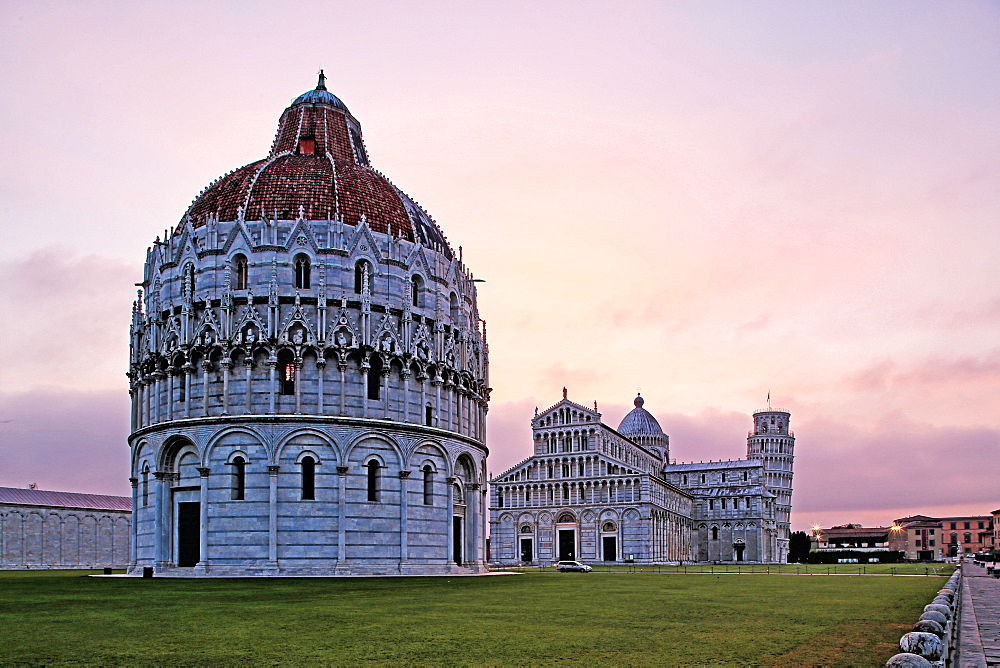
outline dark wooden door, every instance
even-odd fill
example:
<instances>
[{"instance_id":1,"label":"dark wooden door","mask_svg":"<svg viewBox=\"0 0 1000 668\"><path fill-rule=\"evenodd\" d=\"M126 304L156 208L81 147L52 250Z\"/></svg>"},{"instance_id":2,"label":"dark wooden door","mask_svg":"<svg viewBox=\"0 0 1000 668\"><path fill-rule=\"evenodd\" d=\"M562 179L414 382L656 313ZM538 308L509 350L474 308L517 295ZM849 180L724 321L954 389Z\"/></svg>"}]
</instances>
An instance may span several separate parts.
<instances>
[{"instance_id":1,"label":"dark wooden door","mask_svg":"<svg viewBox=\"0 0 1000 668\"><path fill-rule=\"evenodd\" d=\"M602 538L603 548L603 561L617 561L617 538L614 536L605 536Z\"/></svg>"},{"instance_id":2,"label":"dark wooden door","mask_svg":"<svg viewBox=\"0 0 1000 668\"><path fill-rule=\"evenodd\" d=\"M575 529L560 529L558 532L558 539L559 555L558 560L562 561L567 560L575 560Z\"/></svg>"},{"instance_id":3,"label":"dark wooden door","mask_svg":"<svg viewBox=\"0 0 1000 668\"><path fill-rule=\"evenodd\" d=\"M178 548L178 567L193 567L200 561L200 502L179 502L178 507L177 534Z\"/></svg>"},{"instance_id":4,"label":"dark wooden door","mask_svg":"<svg viewBox=\"0 0 1000 668\"><path fill-rule=\"evenodd\" d=\"M520 542L521 563L530 563L533 559L533 540L530 538L522 538Z\"/></svg>"},{"instance_id":5,"label":"dark wooden door","mask_svg":"<svg viewBox=\"0 0 1000 668\"><path fill-rule=\"evenodd\" d=\"M459 565L463 565L463 556L464 552L463 547L463 518L460 516L453 516L453 559L455 564Z\"/></svg>"}]
</instances>

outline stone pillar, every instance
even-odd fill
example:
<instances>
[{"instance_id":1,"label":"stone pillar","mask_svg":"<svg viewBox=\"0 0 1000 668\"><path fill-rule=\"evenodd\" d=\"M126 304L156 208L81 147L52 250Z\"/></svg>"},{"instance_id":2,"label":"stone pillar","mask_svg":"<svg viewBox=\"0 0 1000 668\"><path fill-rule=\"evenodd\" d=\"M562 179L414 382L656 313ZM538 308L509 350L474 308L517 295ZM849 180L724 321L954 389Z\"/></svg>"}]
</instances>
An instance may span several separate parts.
<instances>
[{"instance_id":1,"label":"stone pillar","mask_svg":"<svg viewBox=\"0 0 1000 668\"><path fill-rule=\"evenodd\" d=\"M250 414L252 410L252 380L253 360L252 355L248 353L248 354L244 360L246 381L245 394L245 403L244 414Z\"/></svg>"},{"instance_id":2,"label":"stone pillar","mask_svg":"<svg viewBox=\"0 0 1000 668\"><path fill-rule=\"evenodd\" d=\"M338 572L342 564L346 564L346 556L345 552L346 546L346 489L347 475L349 470L349 466L337 466L338 484ZM344 572L349 572L348 568L344 565Z\"/></svg>"},{"instance_id":3,"label":"stone pillar","mask_svg":"<svg viewBox=\"0 0 1000 668\"><path fill-rule=\"evenodd\" d=\"M269 411L272 415L275 413L276 401L276 378L277 358L272 357L266 362L269 370Z\"/></svg>"},{"instance_id":4,"label":"stone pillar","mask_svg":"<svg viewBox=\"0 0 1000 668\"><path fill-rule=\"evenodd\" d=\"M410 404L409 395L409 380L412 373L408 367L404 366L401 373L403 384L403 422L410 422L409 402Z\"/></svg>"},{"instance_id":5,"label":"stone pillar","mask_svg":"<svg viewBox=\"0 0 1000 668\"><path fill-rule=\"evenodd\" d=\"M222 369L223 377L222 402L222 415L229 415L229 392L230 370L232 365L232 361L228 356L219 363Z\"/></svg>"},{"instance_id":6,"label":"stone pillar","mask_svg":"<svg viewBox=\"0 0 1000 668\"><path fill-rule=\"evenodd\" d=\"M276 465L268 465L269 483L269 547L268 566L277 570L278 564L277 542L278 540L277 513L277 478L280 467Z\"/></svg>"},{"instance_id":7,"label":"stone pillar","mask_svg":"<svg viewBox=\"0 0 1000 668\"><path fill-rule=\"evenodd\" d=\"M153 422L158 423L161 421L160 413L161 401L162 380L165 376L163 371L158 370L152 374L153 380L151 396L153 401Z\"/></svg>"},{"instance_id":8,"label":"stone pillar","mask_svg":"<svg viewBox=\"0 0 1000 668\"><path fill-rule=\"evenodd\" d=\"M391 370L391 365L387 362L382 368L381 372L382 392L381 394L382 398L381 404L382 404L384 418L390 419L389 384L389 378Z\"/></svg>"},{"instance_id":9,"label":"stone pillar","mask_svg":"<svg viewBox=\"0 0 1000 668\"><path fill-rule=\"evenodd\" d=\"M196 571L204 574L209 566L208 547L208 486L210 469L206 467L197 468L200 478L200 529L199 533L200 549L200 556L199 561L196 565Z\"/></svg>"},{"instance_id":10,"label":"stone pillar","mask_svg":"<svg viewBox=\"0 0 1000 668\"><path fill-rule=\"evenodd\" d=\"M454 489L457 478L453 477L446 477L447 491L447 534L448 538L447 543L447 557L446 564L453 568L455 564L453 559L454 551L454 532L453 528L454 518L454 508L455 498Z\"/></svg>"},{"instance_id":11,"label":"stone pillar","mask_svg":"<svg viewBox=\"0 0 1000 668\"><path fill-rule=\"evenodd\" d=\"M435 390L435 401L434 420L435 424L430 426L437 426L440 424L441 406L441 386L443 381L438 373L431 382L431 383Z\"/></svg>"},{"instance_id":12,"label":"stone pillar","mask_svg":"<svg viewBox=\"0 0 1000 668\"><path fill-rule=\"evenodd\" d=\"M362 362L361 369L361 375L362 379L361 386L361 418L367 418L368 386L368 376L370 367L366 359Z\"/></svg>"},{"instance_id":13,"label":"stone pillar","mask_svg":"<svg viewBox=\"0 0 1000 668\"><path fill-rule=\"evenodd\" d=\"M184 373L185 393L185 418L191 417L191 404L192 400L191 391L191 377L195 369L195 367L189 362L182 367Z\"/></svg>"},{"instance_id":14,"label":"stone pillar","mask_svg":"<svg viewBox=\"0 0 1000 668\"><path fill-rule=\"evenodd\" d=\"M137 544L139 504L138 503L138 487L139 479L132 476L129 480L132 490L132 520L130 523L131 535L128 570L130 571L135 568L137 560Z\"/></svg>"},{"instance_id":15,"label":"stone pillar","mask_svg":"<svg viewBox=\"0 0 1000 668\"><path fill-rule=\"evenodd\" d=\"M340 396L339 415L344 416L346 413L346 402L345 404L346 386L345 376L346 370L346 359L338 358L337 365L339 371L340 381Z\"/></svg>"},{"instance_id":16,"label":"stone pillar","mask_svg":"<svg viewBox=\"0 0 1000 668\"><path fill-rule=\"evenodd\" d=\"M466 547L471 546L468 567L475 572L484 560L480 552L480 523L479 518L480 510L479 501L481 484L469 482L466 486L466 510L465 533L463 537Z\"/></svg>"},{"instance_id":17,"label":"stone pillar","mask_svg":"<svg viewBox=\"0 0 1000 668\"><path fill-rule=\"evenodd\" d=\"M211 362L207 357L201 361L202 373L203 395L203 408L202 406L203 415L207 417L209 414L209 371L211 367Z\"/></svg>"},{"instance_id":18,"label":"stone pillar","mask_svg":"<svg viewBox=\"0 0 1000 668\"><path fill-rule=\"evenodd\" d=\"M173 558L170 552L170 535L172 508L170 496L170 483L173 477L171 473L158 471L154 475L156 482L156 495L155 504L156 514L154 543L155 547L155 564L158 569L164 569L168 567Z\"/></svg>"},{"instance_id":19,"label":"stone pillar","mask_svg":"<svg viewBox=\"0 0 1000 668\"><path fill-rule=\"evenodd\" d=\"M404 567L408 560L408 532L407 521L408 495L407 484L411 471L403 469L399 471L400 487L400 543L399 548L400 568L400 572L404 572Z\"/></svg>"},{"instance_id":20,"label":"stone pillar","mask_svg":"<svg viewBox=\"0 0 1000 668\"><path fill-rule=\"evenodd\" d=\"M294 378L295 400L295 414L301 414L302 410L301 405L301 390L303 381L302 374L303 362L301 358L296 358L293 363L294 365Z\"/></svg>"},{"instance_id":21,"label":"stone pillar","mask_svg":"<svg viewBox=\"0 0 1000 668\"><path fill-rule=\"evenodd\" d=\"M166 412L166 418L169 422L173 420L174 390L175 378L177 374L177 369L171 365L166 371L166 400L165 404Z\"/></svg>"},{"instance_id":22,"label":"stone pillar","mask_svg":"<svg viewBox=\"0 0 1000 668\"><path fill-rule=\"evenodd\" d=\"M318 383L317 414L322 415L325 413L324 380L326 361L321 351L317 358L316 363Z\"/></svg>"}]
</instances>

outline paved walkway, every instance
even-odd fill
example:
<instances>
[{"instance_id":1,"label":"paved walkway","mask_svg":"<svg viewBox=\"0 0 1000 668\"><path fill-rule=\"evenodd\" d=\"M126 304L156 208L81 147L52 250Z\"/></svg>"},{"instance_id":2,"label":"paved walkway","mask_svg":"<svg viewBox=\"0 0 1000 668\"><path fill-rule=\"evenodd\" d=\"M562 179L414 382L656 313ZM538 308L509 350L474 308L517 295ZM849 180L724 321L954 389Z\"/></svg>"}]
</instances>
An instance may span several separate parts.
<instances>
[{"instance_id":1,"label":"paved walkway","mask_svg":"<svg viewBox=\"0 0 1000 668\"><path fill-rule=\"evenodd\" d=\"M978 566L972 563L966 563L962 565L963 573L963 591L961 625L959 632L958 665L962 668L986 668L1000 665L1000 580L989 576L985 566Z\"/></svg>"}]
</instances>

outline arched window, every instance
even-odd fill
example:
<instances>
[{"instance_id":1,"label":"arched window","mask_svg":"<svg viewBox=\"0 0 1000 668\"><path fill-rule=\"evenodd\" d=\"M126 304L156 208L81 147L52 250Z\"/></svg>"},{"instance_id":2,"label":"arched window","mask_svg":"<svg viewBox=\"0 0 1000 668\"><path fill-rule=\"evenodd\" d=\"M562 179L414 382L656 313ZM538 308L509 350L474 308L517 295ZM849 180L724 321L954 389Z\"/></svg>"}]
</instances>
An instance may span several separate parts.
<instances>
[{"instance_id":1,"label":"arched window","mask_svg":"<svg viewBox=\"0 0 1000 668\"><path fill-rule=\"evenodd\" d=\"M315 471L316 461L310 456L306 456L301 461L301 500L315 500Z\"/></svg>"},{"instance_id":2,"label":"arched window","mask_svg":"<svg viewBox=\"0 0 1000 668\"><path fill-rule=\"evenodd\" d=\"M235 278L235 284L234 289L239 290L246 290L248 287L248 260L244 255L239 254L234 257L233 263Z\"/></svg>"},{"instance_id":3,"label":"arched window","mask_svg":"<svg viewBox=\"0 0 1000 668\"><path fill-rule=\"evenodd\" d=\"M451 322L456 325L461 315L461 311L459 305L459 300L456 294L452 292L449 299L450 303L450 310Z\"/></svg>"},{"instance_id":4,"label":"arched window","mask_svg":"<svg viewBox=\"0 0 1000 668\"><path fill-rule=\"evenodd\" d=\"M370 283L371 279L371 264L364 260L359 260L355 266L354 292L361 295L366 286L369 292L371 291Z\"/></svg>"},{"instance_id":5,"label":"arched window","mask_svg":"<svg viewBox=\"0 0 1000 668\"><path fill-rule=\"evenodd\" d=\"M309 258L304 253L296 256L294 261L295 273L295 287L301 289L309 289L311 284L310 279L310 275L311 271Z\"/></svg>"},{"instance_id":6,"label":"arched window","mask_svg":"<svg viewBox=\"0 0 1000 668\"><path fill-rule=\"evenodd\" d=\"M718 527L713 526L711 530L712 538L712 540L718 540L718 535L719 531Z\"/></svg>"},{"instance_id":7,"label":"arched window","mask_svg":"<svg viewBox=\"0 0 1000 668\"><path fill-rule=\"evenodd\" d=\"M412 291L412 307L419 307L423 306L423 280L420 276L415 274L412 277L411 293Z\"/></svg>"},{"instance_id":8,"label":"arched window","mask_svg":"<svg viewBox=\"0 0 1000 668\"><path fill-rule=\"evenodd\" d=\"M369 400L376 400L380 399L381 376L382 376L383 364L380 356L373 354L370 359L370 368L367 374L367 396Z\"/></svg>"},{"instance_id":9,"label":"arched window","mask_svg":"<svg viewBox=\"0 0 1000 668\"><path fill-rule=\"evenodd\" d=\"M432 406L428 403L425 407L425 426L433 426L433 410Z\"/></svg>"},{"instance_id":10,"label":"arched window","mask_svg":"<svg viewBox=\"0 0 1000 668\"><path fill-rule=\"evenodd\" d=\"M603 524L602 531L607 532L612 532L616 531L616 525L612 522L608 521Z\"/></svg>"},{"instance_id":11,"label":"arched window","mask_svg":"<svg viewBox=\"0 0 1000 668\"><path fill-rule=\"evenodd\" d=\"M278 355L279 391L280 395L295 395L295 390L296 370L294 361L294 357L290 351L286 350L281 350Z\"/></svg>"},{"instance_id":12,"label":"arched window","mask_svg":"<svg viewBox=\"0 0 1000 668\"><path fill-rule=\"evenodd\" d=\"M525 505L530 505L531 501L530 497L531 493L529 489L526 489L525 492L524 497L524 501Z\"/></svg>"},{"instance_id":13,"label":"arched window","mask_svg":"<svg viewBox=\"0 0 1000 668\"><path fill-rule=\"evenodd\" d=\"M533 533L533 531L531 525L525 524L526 525L522 525L520 529L520 533L525 534L529 534Z\"/></svg>"},{"instance_id":14,"label":"arched window","mask_svg":"<svg viewBox=\"0 0 1000 668\"><path fill-rule=\"evenodd\" d=\"M425 465L422 470L423 472L423 501L424 505L433 505L433 471L430 465ZM502 495L500 501L502 508Z\"/></svg>"},{"instance_id":15,"label":"arched window","mask_svg":"<svg viewBox=\"0 0 1000 668\"><path fill-rule=\"evenodd\" d=\"M559 516L558 523L571 523L576 521L572 514L568 513L564 513Z\"/></svg>"},{"instance_id":16,"label":"arched window","mask_svg":"<svg viewBox=\"0 0 1000 668\"><path fill-rule=\"evenodd\" d=\"M366 464L367 470L367 500L370 502L377 502L379 499L379 474L380 464L377 460L373 459Z\"/></svg>"},{"instance_id":17,"label":"arched window","mask_svg":"<svg viewBox=\"0 0 1000 668\"><path fill-rule=\"evenodd\" d=\"M149 469L148 464L144 464L142 471L142 506L144 507L148 506L149 496Z\"/></svg>"},{"instance_id":18,"label":"arched window","mask_svg":"<svg viewBox=\"0 0 1000 668\"><path fill-rule=\"evenodd\" d=\"M232 460L233 471L232 488L232 492L231 496L233 500L244 500L246 487L246 462L242 457L238 456Z\"/></svg>"}]
</instances>

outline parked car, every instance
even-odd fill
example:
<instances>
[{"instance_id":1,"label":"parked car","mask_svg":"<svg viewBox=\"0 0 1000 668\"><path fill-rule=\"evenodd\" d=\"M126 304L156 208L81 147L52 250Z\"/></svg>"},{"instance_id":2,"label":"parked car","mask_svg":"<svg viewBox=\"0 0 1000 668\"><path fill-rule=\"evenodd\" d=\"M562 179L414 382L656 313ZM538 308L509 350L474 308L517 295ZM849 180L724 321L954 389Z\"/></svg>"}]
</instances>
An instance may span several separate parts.
<instances>
[{"instance_id":1,"label":"parked car","mask_svg":"<svg viewBox=\"0 0 1000 668\"><path fill-rule=\"evenodd\" d=\"M558 571L563 572L591 572L593 569L589 566L577 561L559 561L556 565Z\"/></svg>"}]
</instances>

